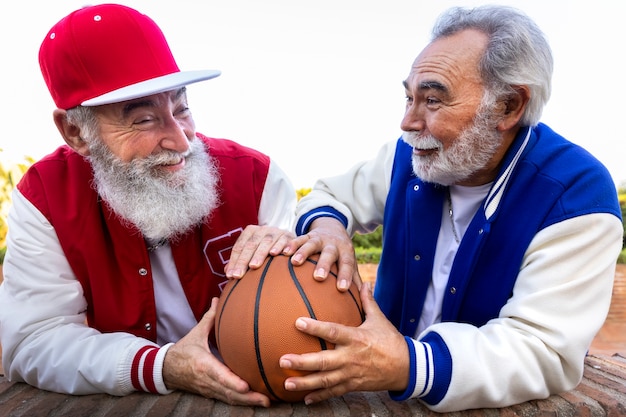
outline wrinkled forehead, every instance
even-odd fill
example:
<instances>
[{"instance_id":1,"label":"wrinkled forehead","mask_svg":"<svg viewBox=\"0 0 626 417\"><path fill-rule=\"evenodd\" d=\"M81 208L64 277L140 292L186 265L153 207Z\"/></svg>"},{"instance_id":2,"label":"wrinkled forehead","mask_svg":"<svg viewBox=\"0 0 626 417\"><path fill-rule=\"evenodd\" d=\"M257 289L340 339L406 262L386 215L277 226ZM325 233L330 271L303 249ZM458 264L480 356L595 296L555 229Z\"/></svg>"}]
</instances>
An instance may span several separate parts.
<instances>
[{"instance_id":1,"label":"wrinkled forehead","mask_svg":"<svg viewBox=\"0 0 626 417\"><path fill-rule=\"evenodd\" d=\"M474 30L465 30L449 36L436 39L424 48L414 61L407 81L409 85L421 82L438 82L444 85L451 85L465 82L474 83L481 83L479 64L485 50L488 39L484 33Z\"/></svg>"}]
</instances>

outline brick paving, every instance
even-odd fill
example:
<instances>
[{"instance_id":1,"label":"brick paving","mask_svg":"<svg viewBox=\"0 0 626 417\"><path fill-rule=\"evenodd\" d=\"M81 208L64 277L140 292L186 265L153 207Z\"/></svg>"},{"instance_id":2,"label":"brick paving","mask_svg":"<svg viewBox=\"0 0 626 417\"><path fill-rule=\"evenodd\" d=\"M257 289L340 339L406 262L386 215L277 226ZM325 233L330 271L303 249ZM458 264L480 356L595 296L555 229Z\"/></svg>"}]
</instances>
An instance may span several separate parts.
<instances>
[{"instance_id":1,"label":"brick paving","mask_svg":"<svg viewBox=\"0 0 626 417\"><path fill-rule=\"evenodd\" d=\"M590 353L608 354L619 353L626 358L626 264L617 264L611 304L607 317L603 326L595 338L590 349Z\"/></svg>"}]
</instances>

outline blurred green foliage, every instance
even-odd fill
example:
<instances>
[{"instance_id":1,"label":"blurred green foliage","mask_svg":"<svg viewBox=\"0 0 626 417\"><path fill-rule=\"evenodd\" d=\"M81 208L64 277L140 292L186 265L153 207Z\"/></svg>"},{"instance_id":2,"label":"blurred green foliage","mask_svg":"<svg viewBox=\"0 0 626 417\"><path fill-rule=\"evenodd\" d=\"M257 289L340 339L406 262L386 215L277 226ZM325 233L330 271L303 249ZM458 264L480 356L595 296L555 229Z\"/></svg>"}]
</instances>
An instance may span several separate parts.
<instances>
[{"instance_id":1,"label":"blurred green foliage","mask_svg":"<svg viewBox=\"0 0 626 417\"><path fill-rule=\"evenodd\" d=\"M355 251L357 262L361 264L368 263L372 263L376 264L379 263L382 250L382 226L379 226L375 231L367 234L355 234L352 239L353 244Z\"/></svg>"},{"instance_id":2,"label":"blurred green foliage","mask_svg":"<svg viewBox=\"0 0 626 417\"><path fill-rule=\"evenodd\" d=\"M21 178L24 173L34 161L32 157L25 157L24 160L18 163L4 163L0 161L0 264L2 264L6 250L6 237L8 229L7 220L8 211L11 204L11 193Z\"/></svg>"}]
</instances>

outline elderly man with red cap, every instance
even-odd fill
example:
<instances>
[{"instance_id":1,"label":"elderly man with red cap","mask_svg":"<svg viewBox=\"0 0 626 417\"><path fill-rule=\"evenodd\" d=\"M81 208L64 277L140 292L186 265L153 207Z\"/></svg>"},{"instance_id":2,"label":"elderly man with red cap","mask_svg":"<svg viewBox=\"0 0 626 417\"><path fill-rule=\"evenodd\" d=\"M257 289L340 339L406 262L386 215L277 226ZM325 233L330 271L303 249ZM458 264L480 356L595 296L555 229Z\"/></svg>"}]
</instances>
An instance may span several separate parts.
<instances>
[{"instance_id":1,"label":"elderly man with red cap","mask_svg":"<svg viewBox=\"0 0 626 417\"><path fill-rule=\"evenodd\" d=\"M258 225L267 246L282 246L291 236L286 231L293 223L296 194L289 180L268 156L228 140L211 138L196 132L186 93L186 85L219 76L219 70L180 71L161 30L149 17L124 6L109 4L82 8L66 16L50 30L39 49L41 71L56 105L52 118L66 144L33 165L15 189L9 220L8 246L4 266L4 281L0 289L0 342L3 348L3 366L9 379L23 381L43 389L72 394L108 393L121 396L138 390L165 394L177 388L236 404L269 406L268 397L250 390L247 384L221 363L208 344L215 316L215 301L226 278L224 270L234 243L248 225Z\"/></svg>"}]
</instances>

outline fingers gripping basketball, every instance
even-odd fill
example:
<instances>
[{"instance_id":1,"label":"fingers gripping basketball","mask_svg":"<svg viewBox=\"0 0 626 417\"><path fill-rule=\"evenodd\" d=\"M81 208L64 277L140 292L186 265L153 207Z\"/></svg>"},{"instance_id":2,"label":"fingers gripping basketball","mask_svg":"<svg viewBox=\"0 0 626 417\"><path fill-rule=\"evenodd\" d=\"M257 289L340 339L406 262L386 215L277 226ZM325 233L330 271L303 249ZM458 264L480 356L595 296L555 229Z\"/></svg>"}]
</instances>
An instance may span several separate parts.
<instances>
[{"instance_id":1,"label":"fingers gripping basketball","mask_svg":"<svg viewBox=\"0 0 626 417\"><path fill-rule=\"evenodd\" d=\"M353 283L347 292L339 292L336 288L336 271L334 267L326 281L317 281L312 278L317 256L310 258L300 266L293 266L288 256L267 257L261 268L248 271L243 278L229 282L224 289L218 305L215 326L217 346L226 365L242 378L247 381L253 390L264 393L274 400L292 402L302 400L308 392L290 392L283 389L284 380L290 376L304 375L304 372L283 369L279 367L279 358L286 353L306 353L335 348L332 344L297 330L294 323L298 317L310 317L318 320L335 322L356 327L363 322L364 316L357 288Z\"/></svg>"}]
</instances>

